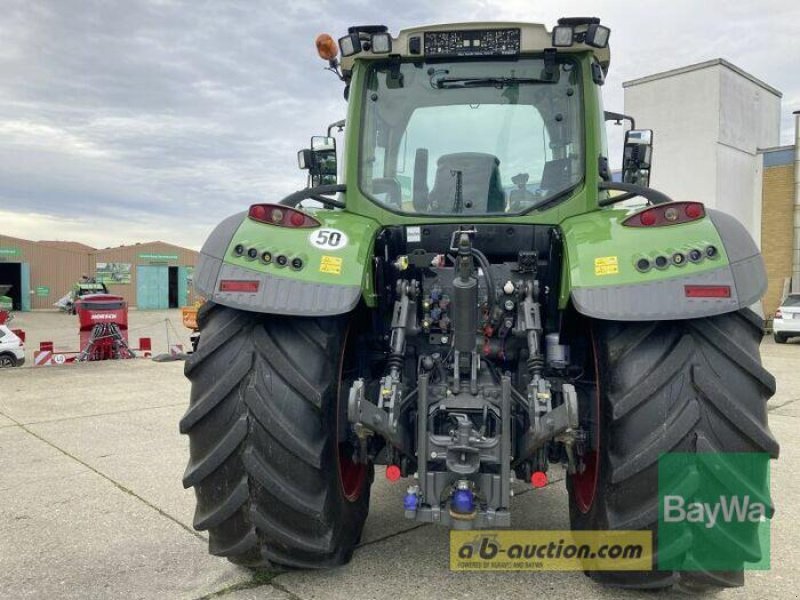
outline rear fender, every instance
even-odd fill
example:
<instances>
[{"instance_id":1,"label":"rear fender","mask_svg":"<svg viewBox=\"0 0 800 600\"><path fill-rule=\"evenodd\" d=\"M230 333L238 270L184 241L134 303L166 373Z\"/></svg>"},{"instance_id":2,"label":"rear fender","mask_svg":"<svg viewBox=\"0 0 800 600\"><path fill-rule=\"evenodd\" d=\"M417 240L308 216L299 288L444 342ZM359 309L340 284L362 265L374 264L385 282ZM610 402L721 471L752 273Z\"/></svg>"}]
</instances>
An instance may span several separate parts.
<instances>
[{"instance_id":1,"label":"rear fender","mask_svg":"<svg viewBox=\"0 0 800 600\"><path fill-rule=\"evenodd\" d=\"M194 279L196 290L207 299L223 305L255 312L307 316L323 316L341 314L351 311L363 296L368 306L374 302L370 260L378 226L374 221L345 212L320 209L316 211L308 210L322 225L312 228L290 228L261 223L250 219L245 212L227 218L215 228L202 248ZM229 291L230 283L244 281L258 286L256 291ZM288 259L285 267L279 264L279 256ZM237 254L236 247L242 245L245 254ZM271 255L270 262L263 259L265 251ZM255 258L248 255L250 249L255 249ZM292 263L300 260L299 268Z\"/></svg>"},{"instance_id":2,"label":"rear fender","mask_svg":"<svg viewBox=\"0 0 800 600\"><path fill-rule=\"evenodd\" d=\"M559 305L562 309L571 301L578 312L594 318L626 321L690 319L735 311L756 304L766 291L767 281L763 260L756 245L747 231L735 218L720 211L708 209L704 218L688 223L658 227L626 227L621 222L634 211L622 209L606 209L566 219L562 224L566 257ZM687 297L686 286L729 286L729 297L711 298ZM718 250L714 258L705 257L697 262L685 261L678 266L672 258L677 252L687 256L690 250L695 248L705 252L710 245ZM657 256L665 256L669 261L668 266L641 272L637 267L638 259L645 258L654 263Z\"/></svg>"}]
</instances>

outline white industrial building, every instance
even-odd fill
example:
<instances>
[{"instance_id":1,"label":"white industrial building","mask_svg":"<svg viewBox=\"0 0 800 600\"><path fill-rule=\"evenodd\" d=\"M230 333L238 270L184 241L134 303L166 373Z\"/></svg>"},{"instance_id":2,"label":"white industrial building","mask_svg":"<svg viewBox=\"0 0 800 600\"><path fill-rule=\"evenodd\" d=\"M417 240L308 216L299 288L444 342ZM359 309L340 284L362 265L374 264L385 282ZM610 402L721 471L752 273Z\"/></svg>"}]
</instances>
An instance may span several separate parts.
<instances>
[{"instance_id":1,"label":"white industrial building","mask_svg":"<svg viewBox=\"0 0 800 600\"><path fill-rule=\"evenodd\" d=\"M637 128L653 129L654 133L653 162L651 186L666 193L675 200L696 200L734 215L745 225L759 244L761 239L760 162L759 149L777 146L780 142L781 92L723 59L716 59L633 80L623 83L625 113L635 118Z\"/></svg>"}]
</instances>

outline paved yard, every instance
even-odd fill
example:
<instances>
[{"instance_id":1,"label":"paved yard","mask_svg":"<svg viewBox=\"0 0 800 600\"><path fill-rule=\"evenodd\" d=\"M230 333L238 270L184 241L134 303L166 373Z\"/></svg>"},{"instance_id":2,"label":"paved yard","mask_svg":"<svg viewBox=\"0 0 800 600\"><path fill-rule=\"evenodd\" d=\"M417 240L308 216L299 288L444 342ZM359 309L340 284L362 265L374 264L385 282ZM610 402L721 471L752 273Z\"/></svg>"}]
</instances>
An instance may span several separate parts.
<instances>
[{"instance_id":1,"label":"paved yard","mask_svg":"<svg viewBox=\"0 0 800 600\"><path fill-rule=\"evenodd\" d=\"M641 594L599 588L579 573L460 574L448 572L448 532L443 528L416 525L402 518L403 482L391 486L378 472L370 514L361 546L348 566L333 571L269 573L249 571L207 554L205 535L192 531L193 491L184 491L180 482L188 454L186 438L178 434L177 423L187 403L188 385L182 374L183 364L138 360L0 372L0 595L4 598L127 598L320 599L435 598L439 599L560 597L565 598L669 598L671 593ZM797 506L800 436L800 345L777 346L769 340L762 345L765 362L778 379L778 392L770 404L770 425L783 446L781 460L773 464L773 496L778 506L772 529L772 571L749 573L747 588L721 592L714 598L796 598L800 587L800 510ZM515 528L566 529L569 525L564 481L555 481L538 491L519 489L512 506ZM134 313L133 322L154 329L167 318L178 320L174 310L167 313ZM44 332L43 319L75 319L64 315L26 315L14 324ZM69 342L69 330L56 339Z\"/></svg>"}]
</instances>

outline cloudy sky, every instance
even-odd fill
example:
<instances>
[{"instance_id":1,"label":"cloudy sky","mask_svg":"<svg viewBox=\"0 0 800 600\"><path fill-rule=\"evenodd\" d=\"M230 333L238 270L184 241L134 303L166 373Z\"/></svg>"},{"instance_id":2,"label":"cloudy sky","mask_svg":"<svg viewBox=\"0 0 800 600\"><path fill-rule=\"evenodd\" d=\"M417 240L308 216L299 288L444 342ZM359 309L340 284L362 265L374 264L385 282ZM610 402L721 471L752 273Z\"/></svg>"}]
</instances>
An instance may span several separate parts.
<instances>
[{"instance_id":1,"label":"cloudy sky","mask_svg":"<svg viewBox=\"0 0 800 600\"><path fill-rule=\"evenodd\" d=\"M800 109L800 35L800 4L795 0L762 0L752 2L681 0L659 1L411 0L384 2L377 0L247 0L3 0L0 15L0 233L33 239L70 239L101 247L157 239L197 248L217 221L255 201L275 200L305 184L304 174L296 169L295 152L345 112L341 83L323 69L312 42L323 30L340 37L351 24L386 23L392 32L411 25L464 20L517 20L552 24L561 16L599 16L611 29L612 63L605 89L605 107L610 110L623 110L622 81L716 57L725 58L784 92L781 143L790 143L792 135L791 111ZM614 134L612 160L618 161L620 138Z\"/></svg>"}]
</instances>

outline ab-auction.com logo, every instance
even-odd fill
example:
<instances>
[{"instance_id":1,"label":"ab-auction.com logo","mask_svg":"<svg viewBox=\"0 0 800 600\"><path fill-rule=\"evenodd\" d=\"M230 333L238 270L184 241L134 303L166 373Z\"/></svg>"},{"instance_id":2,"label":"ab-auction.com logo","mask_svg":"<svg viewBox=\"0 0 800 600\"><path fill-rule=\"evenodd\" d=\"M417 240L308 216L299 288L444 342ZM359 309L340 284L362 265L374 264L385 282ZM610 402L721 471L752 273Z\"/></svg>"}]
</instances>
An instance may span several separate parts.
<instances>
[{"instance_id":1,"label":"ab-auction.com logo","mask_svg":"<svg viewBox=\"0 0 800 600\"><path fill-rule=\"evenodd\" d=\"M648 570L652 568L652 537L650 531L479 531L450 531L450 561L452 570L485 570L498 571L521 570L535 571L612 570Z\"/></svg>"}]
</instances>

